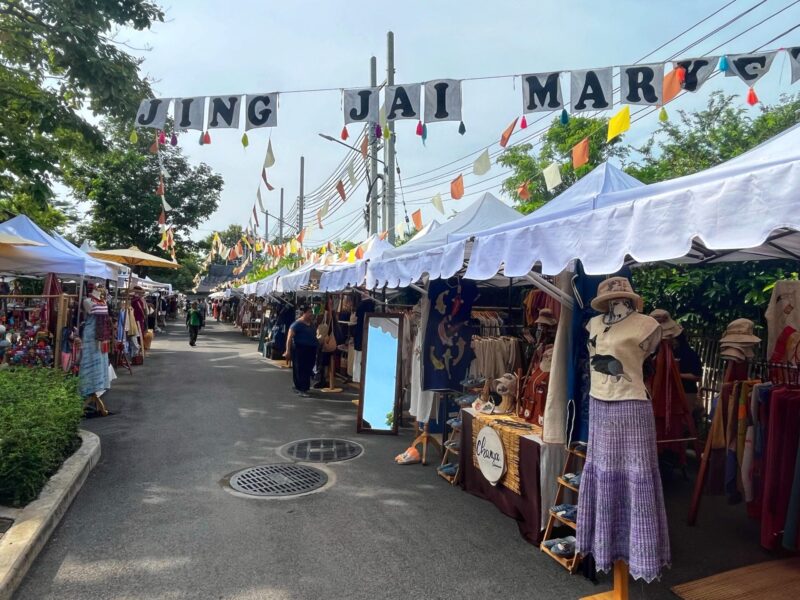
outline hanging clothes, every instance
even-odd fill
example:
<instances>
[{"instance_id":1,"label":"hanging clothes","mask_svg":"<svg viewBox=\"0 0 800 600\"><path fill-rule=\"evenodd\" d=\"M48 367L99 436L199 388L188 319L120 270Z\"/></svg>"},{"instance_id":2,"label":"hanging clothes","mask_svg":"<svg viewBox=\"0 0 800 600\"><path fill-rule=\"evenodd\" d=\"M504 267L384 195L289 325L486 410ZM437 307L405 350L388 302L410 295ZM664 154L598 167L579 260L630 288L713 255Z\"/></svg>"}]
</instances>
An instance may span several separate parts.
<instances>
[{"instance_id":1,"label":"hanging clothes","mask_svg":"<svg viewBox=\"0 0 800 600\"><path fill-rule=\"evenodd\" d=\"M432 414L438 414L438 407L434 408L436 397L435 392L423 390L423 374L425 366L424 355L424 340L430 308L430 301L427 296L423 296L415 307L413 313L413 319L418 320L418 326L414 340L411 364L411 373L409 387L409 413L420 422L424 423L428 422Z\"/></svg>"},{"instance_id":2,"label":"hanging clothes","mask_svg":"<svg viewBox=\"0 0 800 600\"><path fill-rule=\"evenodd\" d=\"M687 421L690 417L688 404L677 361L674 356L671 343L662 343L656 356L654 373L647 386L651 390L656 429L656 440L665 440L681 438L686 434L685 427ZM659 444L658 449L659 455L668 450L677 456L679 465L686 465L686 446L678 441L670 444Z\"/></svg>"},{"instance_id":3,"label":"hanging clothes","mask_svg":"<svg viewBox=\"0 0 800 600\"><path fill-rule=\"evenodd\" d=\"M779 344L779 340L785 344L790 334L800 330L800 280L780 280L775 283L765 315L767 322L768 336L767 341L766 356L776 362L785 362L784 356L786 347Z\"/></svg>"},{"instance_id":4,"label":"hanging clothes","mask_svg":"<svg viewBox=\"0 0 800 600\"><path fill-rule=\"evenodd\" d=\"M87 397L94 394L101 396L110 386L109 371L108 348L111 338L111 327L106 303L91 296L86 302L87 314L82 337L79 379L79 391L82 397Z\"/></svg>"}]
</instances>

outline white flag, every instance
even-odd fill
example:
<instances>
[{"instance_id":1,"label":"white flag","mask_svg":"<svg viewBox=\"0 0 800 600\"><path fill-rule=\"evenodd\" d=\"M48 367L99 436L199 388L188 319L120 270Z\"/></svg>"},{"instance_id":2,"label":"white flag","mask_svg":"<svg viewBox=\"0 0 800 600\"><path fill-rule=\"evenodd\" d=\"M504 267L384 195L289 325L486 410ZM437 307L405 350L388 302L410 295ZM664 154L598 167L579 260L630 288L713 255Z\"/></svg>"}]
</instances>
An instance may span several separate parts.
<instances>
[{"instance_id":1,"label":"white flag","mask_svg":"<svg viewBox=\"0 0 800 600\"><path fill-rule=\"evenodd\" d=\"M165 212L168 212L172 210L172 207L166 202L165 197L164 195L161 196L163 208Z\"/></svg>"},{"instance_id":2,"label":"white flag","mask_svg":"<svg viewBox=\"0 0 800 600\"><path fill-rule=\"evenodd\" d=\"M491 162L488 150L487 148L475 161L473 167L473 173L476 175L481 176L485 174L490 170L491 166Z\"/></svg>"},{"instance_id":3,"label":"white flag","mask_svg":"<svg viewBox=\"0 0 800 600\"><path fill-rule=\"evenodd\" d=\"M347 171L351 186L355 188L358 182L355 173L354 160L351 160L348 166Z\"/></svg>"},{"instance_id":4,"label":"white flag","mask_svg":"<svg viewBox=\"0 0 800 600\"><path fill-rule=\"evenodd\" d=\"M328 215L329 209L329 201L330 200L326 199L322 207L319 212L320 212L320 217L324 217Z\"/></svg>"},{"instance_id":5,"label":"white flag","mask_svg":"<svg viewBox=\"0 0 800 600\"><path fill-rule=\"evenodd\" d=\"M405 237L405 223L401 222L395 225L395 234L396 238L401 238Z\"/></svg>"},{"instance_id":6,"label":"white flag","mask_svg":"<svg viewBox=\"0 0 800 600\"><path fill-rule=\"evenodd\" d=\"M443 215L445 214L442 198L440 193L436 193L434 197L433 197L431 201L434 207Z\"/></svg>"},{"instance_id":7,"label":"white flag","mask_svg":"<svg viewBox=\"0 0 800 600\"><path fill-rule=\"evenodd\" d=\"M263 203L260 191L260 186L257 191L257 197L259 208L262 213L266 212Z\"/></svg>"},{"instance_id":8,"label":"white flag","mask_svg":"<svg viewBox=\"0 0 800 600\"><path fill-rule=\"evenodd\" d=\"M272 149L271 142L271 138L269 141L264 163L264 168L269 168L273 166L276 162L274 154Z\"/></svg>"},{"instance_id":9,"label":"white flag","mask_svg":"<svg viewBox=\"0 0 800 600\"><path fill-rule=\"evenodd\" d=\"M750 54L728 55L727 59L729 67L725 74L726 77L737 76L745 83L751 87L770 70L773 61L777 53L776 51L756 54Z\"/></svg>"},{"instance_id":10,"label":"white flag","mask_svg":"<svg viewBox=\"0 0 800 600\"><path fill-rule=\"evenodd\" d=\"M545 180L547 190L552 191L556 187L562 183L560 172L560 168L558 164L554 162L544 169L542 173Z\"/></svg>"}]
</instances>

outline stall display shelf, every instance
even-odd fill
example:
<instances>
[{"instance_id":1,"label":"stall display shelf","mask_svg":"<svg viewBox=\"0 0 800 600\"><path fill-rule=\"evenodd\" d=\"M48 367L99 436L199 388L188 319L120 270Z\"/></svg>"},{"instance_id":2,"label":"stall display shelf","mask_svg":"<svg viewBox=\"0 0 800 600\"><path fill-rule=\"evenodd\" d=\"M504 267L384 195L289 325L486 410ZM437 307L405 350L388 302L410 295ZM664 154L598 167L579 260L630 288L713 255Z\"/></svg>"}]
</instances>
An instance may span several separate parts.
<instances>
[{"instance_id":1,"label":"stall display shelf","mask_svg":"<svg viewBox=\"0 0 800 600\"><path fill-rule=\"evenodd\" d=\"M450 447L445 444L440 465L444 465L448 463L448 458L452 456L459 461L460 451ZM438 475L447 481L452 485L456 485L460 480L460 466L458 466L454 475L448 475L439 470L437 470ZM461 428L459 427L451 428L451 431L447 441L449 442L460 440Z\"/></svg>"}]
</instances>

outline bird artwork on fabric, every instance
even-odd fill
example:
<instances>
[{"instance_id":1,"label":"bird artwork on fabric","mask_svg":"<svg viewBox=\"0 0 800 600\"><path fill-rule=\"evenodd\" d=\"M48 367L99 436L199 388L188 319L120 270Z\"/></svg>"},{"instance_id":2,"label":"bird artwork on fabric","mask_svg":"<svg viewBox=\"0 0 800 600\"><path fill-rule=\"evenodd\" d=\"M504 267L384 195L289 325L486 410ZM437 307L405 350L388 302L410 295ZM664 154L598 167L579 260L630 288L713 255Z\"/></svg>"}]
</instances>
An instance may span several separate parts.
<instances>
[{"instance_id":1,"label":"bird artwork on fabric","mask_svg":"<svg viewBox=\"0 0 800 600\"><path fill-rule=\"evenodd\" d=\"M443 299L448 295L449 291L445 291L438 295L435 304L435 310L444 316L447 310L446 305Z\"/></svg>"},{"instance_id":2,"label":"bird artwork on fabric","mask_svg":"<svg viewBox=\"0 0 800 600\"><path fill-rule=\"evenodd\" d=\"M460 341L459 332L466 324L465 321L454 323L451 315L448 315L442 319L437 327L437 332L442 345L448 347L453 346L455 342L453 338L457 337Z\"/></svg>"},{"instance_id":3,"label":"bird artwork on fabric","mask_svg":"<svg viewBox=\"0 0 800 600\"><path fill-rule=\"evenodd\" d=\"M465 340L461 337L459 337L457 344L456 344L459 350L457 357L453 361L452 365L458 365L464 357L466 349L466 344Z\"/></svg>"},{"instance_id":4,"label":"bird artwork on fabric","mask_svg":"<svg viewBox=\"0 0 800 600\"><path fill-rule=\"evenodd\" d=\"M436 355L434 346L431 346L429 356L434 369L439 370L445 370L445 365Z\"/></svg>"},{"instance_id":5,"label":"bird artwork on fabric","mask_svg":"<svg viewBox=\"0 0 800 600\"><path fill-rule=\"evenodd\" d=\"M608 382L609 378L613 377L615 383L623 379L629 382L633 380L625 373L622 363L612 355L595 354L591 359L591 365L594 370L606 376L603 383Z\"/></svg>"}]
</instances>

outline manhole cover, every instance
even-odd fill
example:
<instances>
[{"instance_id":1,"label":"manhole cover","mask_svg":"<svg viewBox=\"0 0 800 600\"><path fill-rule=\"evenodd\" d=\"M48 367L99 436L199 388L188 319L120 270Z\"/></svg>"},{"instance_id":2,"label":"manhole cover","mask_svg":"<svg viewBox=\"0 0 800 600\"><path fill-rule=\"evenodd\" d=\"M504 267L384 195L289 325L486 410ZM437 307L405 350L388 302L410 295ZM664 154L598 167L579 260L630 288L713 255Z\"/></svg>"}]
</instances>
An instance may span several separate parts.
<instances>
[{"instance_id":1,"label":"manhole cover","mask_svg":"<svg viewBox=\"0 0 800 600\"><path fill-rule=\"evenodd\" d=\"M284 452L287 457L304 462L318 462L323 463L349 460L358 456L363 452L363 447L359 444L348 440L338 439L310 439L294 442L284 447Z\"/></svg>"},{"instance_id":2,"label":"manhole cover","mask_svg":"<svg viewBox=\"0 0 800 600\"><path fill-rule=\"evenodd\" d=\"M328 478L325 473L315 468L296 464L272 464L258 466L239 471L230 477L229 485L234 490L250 495L276 497L297 495L302 494L318 489L327 483Z\"/></svg>"}]
</instances>

